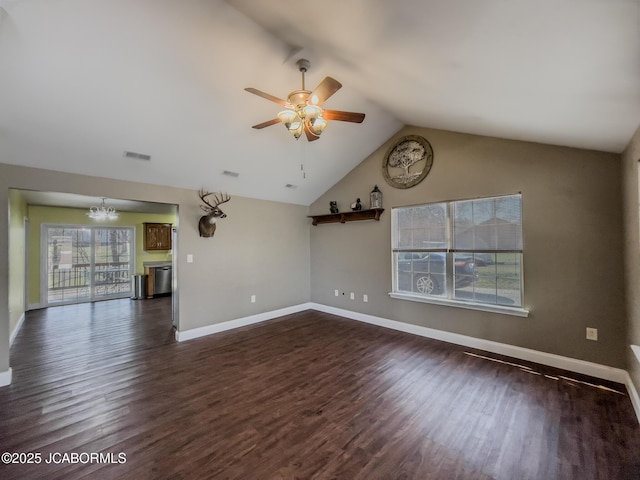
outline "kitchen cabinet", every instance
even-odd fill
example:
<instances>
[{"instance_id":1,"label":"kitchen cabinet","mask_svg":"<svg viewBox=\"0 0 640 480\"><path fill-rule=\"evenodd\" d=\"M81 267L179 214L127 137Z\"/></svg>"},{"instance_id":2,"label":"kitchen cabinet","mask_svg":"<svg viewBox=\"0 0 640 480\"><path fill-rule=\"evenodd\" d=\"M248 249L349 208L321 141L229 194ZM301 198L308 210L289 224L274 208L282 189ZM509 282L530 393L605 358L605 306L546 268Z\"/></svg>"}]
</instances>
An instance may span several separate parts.
<instances>
[{"instance_id":1,"label":"kitchen cabinet","mask_svg":"<svg viewBox=\"0 0 640 480\"><path fill-rule=\"evenodd\" d=\"M144 251L171 250L172 246L172 224L168 223L143 223L144 239Z\"/></svg>"}]
</instances>

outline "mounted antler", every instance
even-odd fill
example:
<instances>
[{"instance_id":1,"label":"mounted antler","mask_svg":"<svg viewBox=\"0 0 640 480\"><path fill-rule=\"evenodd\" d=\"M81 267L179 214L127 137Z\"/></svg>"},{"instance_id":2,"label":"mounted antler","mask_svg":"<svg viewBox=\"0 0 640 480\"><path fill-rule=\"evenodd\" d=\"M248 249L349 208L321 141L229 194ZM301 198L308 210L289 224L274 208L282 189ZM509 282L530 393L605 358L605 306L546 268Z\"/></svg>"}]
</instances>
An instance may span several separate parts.
<instances>
[{"instance_id":1,"label":"mounted antler","mask_svg":"<svg viewBox=\"0 0 640 480\"><path fill-rule=\"evenodd\" d=\"M226 214L218 208L221 204L229 201L231 197L228 194L220 193L220 198L218 198L218 194L211 192L205 192L202 188L198 193L199 199L206 205L201 205L200 208L208 214L201 217L199 223L199 232L201 237L213 237L215 231L218 218L225 218ZM211 196L212 194L215 201L213 204L206 198Z\"/></svg>"}]
</instances>

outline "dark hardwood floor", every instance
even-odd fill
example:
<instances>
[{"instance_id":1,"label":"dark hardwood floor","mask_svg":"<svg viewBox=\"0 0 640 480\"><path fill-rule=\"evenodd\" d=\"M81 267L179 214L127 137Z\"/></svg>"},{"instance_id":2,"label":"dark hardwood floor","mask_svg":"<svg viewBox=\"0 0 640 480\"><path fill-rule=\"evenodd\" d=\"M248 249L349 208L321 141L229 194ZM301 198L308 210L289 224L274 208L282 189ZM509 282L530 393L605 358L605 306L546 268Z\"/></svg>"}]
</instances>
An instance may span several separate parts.
<instances>
[{"instance_id":1,"label":"dark hardwood floor","mask_svg":"<svg viewBox=\"0 0 640 480\"><path fill-rule=\"evenodd\" d=\"M245 328L178 344L173 341L168 297L146 301L117 300L30 312L11 350L13 385L0 389L0 452L40 452L41 464L0 465L0 479L259 479L418 479L542 479L640 479L640 428L623 386L352 321L311 310ZM113 462L126 459L126 463L94 463L89 453L114 454ZM74 453L80 463L55 463ZM55 451L54 463L45 463Z\"/></svg>"}]
</instances>

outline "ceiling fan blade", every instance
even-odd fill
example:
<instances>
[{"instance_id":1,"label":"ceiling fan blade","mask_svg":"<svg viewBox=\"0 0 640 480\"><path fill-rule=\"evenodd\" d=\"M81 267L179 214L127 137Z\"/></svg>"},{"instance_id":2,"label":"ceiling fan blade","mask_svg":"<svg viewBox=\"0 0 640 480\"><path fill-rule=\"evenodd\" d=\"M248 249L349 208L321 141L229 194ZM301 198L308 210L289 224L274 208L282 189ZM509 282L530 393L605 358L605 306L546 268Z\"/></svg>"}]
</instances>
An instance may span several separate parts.
<instances>
[{"instance_id":1,"label":"ceiling fan blade","mask_svg":"<svg viewBox=\"0 0 640 480\"><path fill-rule=\"evenodd\" d=\"M360 113L333 110L324 110L322 116L327 120L333 120L350 122L357 123L362 123L366 114Z\"/></svg>"},{"instance_id":2,"label":"ceiling fan blade","mask_svg":"<svg viewBox=\"0 0 640 480\"><path fill-rule=\"evenodd\" d=\"M310 142L314 141L319 139L319 136L313 134L309 129L307 124L305 122L304 126L304 130L306 135L307 140Z\"/></svg>"},{"instance_id":3,"label":"ceiling fan blade","mask_svg":"<svg viewBox=\"0 0 640 480\"><path fill-rule=\"evenodd\" d=\"M322 81L310 95L309 97L308 97L312 104L321 105L330 97L335 93L342 87L341 83L331 77L326 76ZM318 100L314 102L314 97Z\"/></svg>"},{"instance_id":4,"label":"ceiling fan blade","mask_svg":"<svg viewBox=\"0 0 640 480\"><path fill-rule=\"evenodd\" d=\"M278 118L276 118L271 120L252 126L252 128L257 129L261 129L281 122L282 121Z\"/></svg>"},{"instance_id":5,"label":"ceiling fan blade","mask_svg":"<svg viewBox=\"0 0 640 480\"><path fill-rule=\"evenodd\" d=\"M282 99L279 98L262 91L258 90L254 88L249 87L244 90L266 99L288 108L291 108L291 104Z\"/></svg>"}]
</instances>

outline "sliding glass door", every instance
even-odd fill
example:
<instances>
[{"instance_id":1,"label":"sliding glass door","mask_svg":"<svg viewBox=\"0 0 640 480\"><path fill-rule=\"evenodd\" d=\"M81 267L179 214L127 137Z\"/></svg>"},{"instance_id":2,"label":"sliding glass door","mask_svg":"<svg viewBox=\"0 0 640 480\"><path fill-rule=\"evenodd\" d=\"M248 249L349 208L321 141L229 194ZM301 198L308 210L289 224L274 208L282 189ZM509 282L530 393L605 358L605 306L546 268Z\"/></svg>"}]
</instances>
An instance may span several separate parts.
<instances>
[{"instance_id":1,"label":"sliding glass door","mask_svg":"<svg viewBox=\"0 0 640 480\"><path fill-rule=\"evenodd\" d=\"M131 289L131 278L135 263L134 253L135 249L134 229L130 227L43 225L42 237L43 253L41 257L42 289L45 304L77 303L112 298L130 297Z\"/></svg>"}]
</instances>

